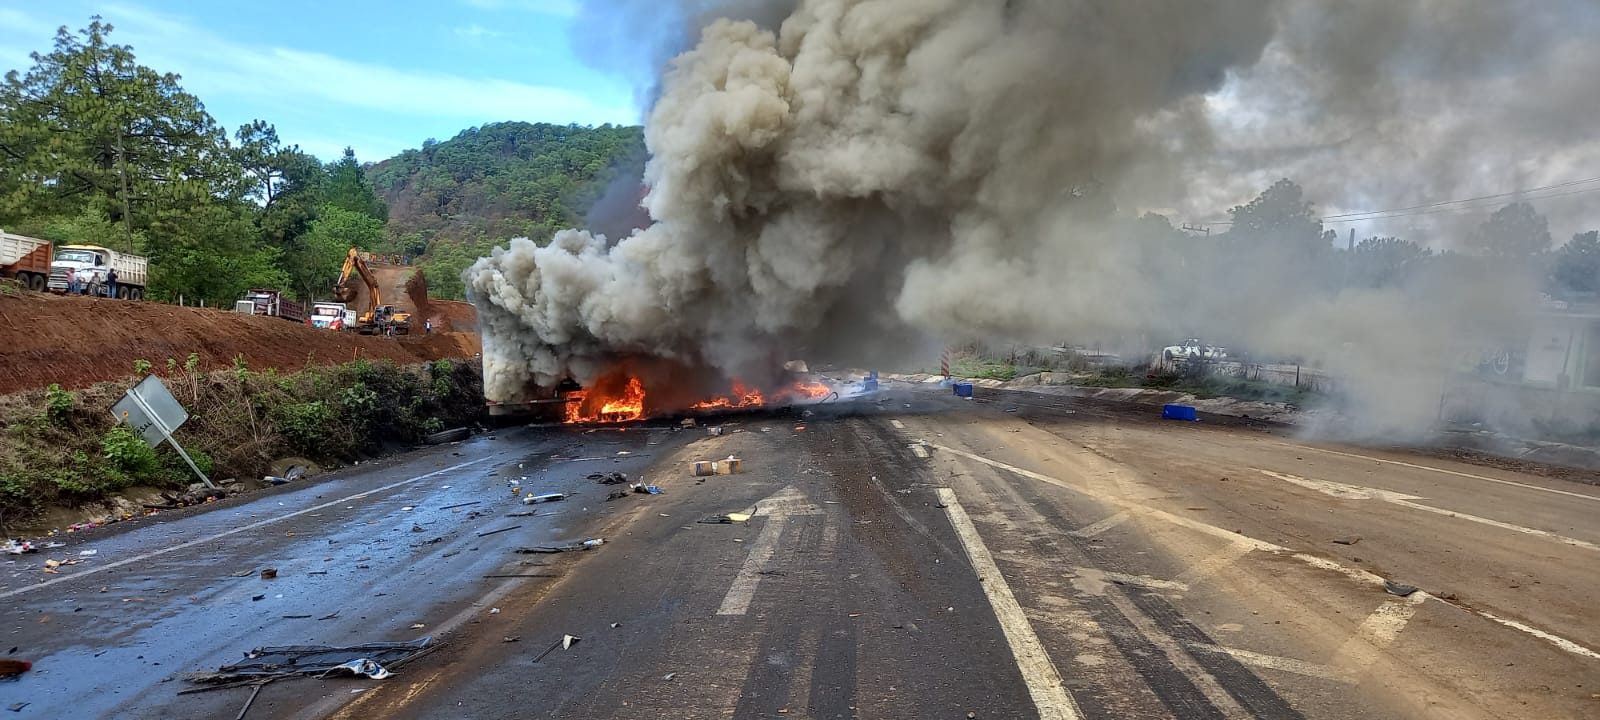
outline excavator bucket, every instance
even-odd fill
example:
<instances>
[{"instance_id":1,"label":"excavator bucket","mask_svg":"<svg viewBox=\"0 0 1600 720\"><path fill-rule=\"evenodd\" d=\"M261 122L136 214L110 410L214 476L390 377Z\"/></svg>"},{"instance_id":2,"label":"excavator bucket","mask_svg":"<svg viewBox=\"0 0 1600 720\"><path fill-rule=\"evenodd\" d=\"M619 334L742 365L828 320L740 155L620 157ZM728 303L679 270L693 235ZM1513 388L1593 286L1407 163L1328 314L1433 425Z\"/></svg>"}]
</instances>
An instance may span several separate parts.
<instances>
[{"instance_id":1,"label":"excavator bucket","mask_svg":"<svg viewBox=\"0 0 1600 720\"><path fill-rule=\"evenodd\" d=\"M354 302L358 294L355 288L347 284L340 284L333 287L333 295L336 301L346 303Z\"/></svg>"}]
</instances>

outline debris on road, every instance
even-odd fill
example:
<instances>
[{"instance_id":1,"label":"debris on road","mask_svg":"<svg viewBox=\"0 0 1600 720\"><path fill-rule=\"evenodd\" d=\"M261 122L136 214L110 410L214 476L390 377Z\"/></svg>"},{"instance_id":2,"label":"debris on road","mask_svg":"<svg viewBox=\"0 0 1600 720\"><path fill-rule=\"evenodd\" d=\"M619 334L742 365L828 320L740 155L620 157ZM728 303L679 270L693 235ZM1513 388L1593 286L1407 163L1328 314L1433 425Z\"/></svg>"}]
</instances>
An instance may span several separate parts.
<instances>
[{"instance_id":1,"label":"debris on road","mask_svg":"<svg viewBox=\"0 0 1600 720\"><path fill-rule=\"evenodd\" d=\"M464 507L480 504L483 501L471 501L444 506L439 509L444 510L449 510Z\"/></svg>"},{"instance_id":2,"label":"debris on road","mask_svg":"<svg viewBox=\"0 0 1600 720\"><path fill-rule=\"evenodd\" d=\"M521 554L551 554L575 551L585 551L604 544L604 538L590 538L582 541L550 546L538 546L518 548L514 552Z\"/></svg>"},{"instance_id":3,"label":"debris on road","mask_svg":"<svg viewBox=\"0 0 1600 720\"><path fill-rule=\"evenodd\" d=\"M1332 539L1332 543L1350 546L1356 544L1361 541L1361 536L1343 536Z\"/></svg>"},{"instance_id":4,"label":"debris on road","mask_svg":"<svg viewBox=\"0 0 1600 720\"><path fill-rule=\"evenodd\" d=\"M505 516L509 518L518 517L530 517L536 515L536 511L523 511L519 512L509 513Z\"/></svg>"},{"instance_id":5,"label":"debris on road","mask_svg":"<svg viewBox=\"0 0 1600 720\"><path fill-rule=\"evenodd\" d=\"M563 636L562 639L554 643L548 648L537 656L532 662L536 663L552 652L558 647L564 650L569 649L575 644L581 641L581 637L575 636L569 634Z\"/></svg>"},{"instance_id":6,"label":"debris on road","mask_svg":"<svg viewBox=\"0 0 1600 720\"><path fill-rule=\"evenodd\" d=\"M672 673L668 673L662 677L662 681L672 681L677 673L674 672Z\"/></svg>"},{"instance_id":7,"label":"debris on road","mask_svg":"<svg viewBox=\"0 0 1600 720\"><path fill-rule=\"evenodd\" d=\"M26 707L32 703L28 702L17 702L7 707L8 710L14 712L21 712Z\"/></svg>"},{"instance_id":8,"label":"debris on road","mask_svg":"<svg viewBox=\"0 0 1600 720\"><path fill-rule=\"evenodd\" d=\"M621 472L597 473L588 474L587 479L594 480L602 485L610 485L623 484L628 482L626 474Z\"/></svg>"},{"instance_id":9,"label":"debris on road","mask_svg":"<svg viewBox=\"0 0 1600 720\"><path fill-rule=\"evenodd\" d=\"M469 430L463 427L461 428L455 428L432 434L424 438L424 443L430 445L435 445L460 441L466 439L469 434Z\"/></svg>"},{"instance_id":10,"label":"debris on road","mask_svg":"<svg viewBox=\"0 0 1600 720\"><path fill-rule=\"evenodd\" d=\"M1385 579L1384 583L1385 591L1390 594L1402 597L1407 597L1418 591L1418 587L1393 582Z\"/></svg>"},{"instance_id":11,"label":"debris on road","mask_svg":"<svg viewBox=\"0 0 1600 720\"><path fill-rule=\"evenodd\" d=\"M520 636L504 636L502 642L505 643L512 643L520 641Z\"/></svg>"},{"instance_id":12,"label":"debris on road","mask_svg":"<svg viewBox=\"0 0 1600 720\"><path fill-rule=\"evenodd\" d=\"M648 494L655 495L662 494L661 489L655 485L646 485L642 483L631 485L632 492L638 494Z\"/></svg>"},{"instance_id":13,"label":"debris on road","mask_svg":"<svg viewBox=\"0 0 1600 720\"><path fill-rule=\"evenodd\" d=\"M1184 421L1199 421L1197 410L1194 406L1175 404L1168 404L1163 406L1162 417L1165 419Z\"/></svg>"},{"instance_id":14,"label":"debris on road","mask_svg":"<svg viewBox=\"0 0 1600 720\"><path fill-rule=\"evenodd\" d=\"M477 533L476 537L483 537L508 531L520 528L521 524L512 526Z\"/></svg>"},{"instance_id":15,"label":"debris on road","mask_svg":"<svg viewBox=\"0 0 1600 720\"><path fill-rule=\"evenodd\" d=\"M326 677L337 674L349 674L381 679L391 675L391 669L412 660L436 646L429 636L414 641L375 643L344 647L312 645L300 646L260 647L245 653L246 661L220 666L216 672L191 674L188 678L191 683L214 685L300 676Z\"/></svg>"},{"instance_id":16,"label":"debris on road","mask_svg":"<svg viewBox=\"0 0 1600 720\"><path fill-rule=\"evenodd\" d=\"M680 423L680 428L691 428L696 427L696 422L694 418L684 418Z\"/></svg>"},{"instance_id":17,"label":"debris on road","mask_svg":"<svg viewBox=\"0 0 1600 720\"><path fill-rule=\"evenodd\" d=\"M262 579L275 579L278 575L278 571L274 568L266 568L261 570L259 574Z\"/></svg>"},{"instance_id":18,"label":"debris on road","mask_svg":"<svg viewBox=\"0 0 1600 720\"><path fill-rule=\"evenodd\" d=\"M723 433L723 428L720 426L714 426L712 427L708 427L708 435L713 437L717 436L721 436Z\"/></svg>"},{"instance_id":19,"label":"debris on road","mask_svg":"<svg viewBox=\"0 0 1600 720\"><path fill-rule=\"evenodd\" d=\"M25 541L12 540L8 541L3 547L5 554L18 555L37 552L38 548L33 543Z\"/></svg>"},{"instance_id":20,"label":"debris on road","mask_svg":"<svg viewBox=\"0 0 1600 720\"><path fill-rule=\"evenodd\" d=\"M709 476L716 475L716 463L711 461L694 461L692 468L692 476Z\"/></svg>"},{"instance_id":21,"label":"debris on road","mask_svg":"<svg viewBox=\"0 0 1600 720\"><path fill-rule=\"evenodd\" d=\"M566 498L564 493L542 493L544 494L531 495L524 497L523 502L530 505L533 504L562 501Z\"/></svg>"},{"instance_id":22,"label":"debris on road","mask_svg":"<svg viewBox=\"0 0 1600 720\"><path fill-rule=\"evenodd\" d=\"M17 677L31 670L32 668L32 663L28 661L9 659L0 659L0 678L12 678Z\"/></svg>"},{"instance_id":23,"label":"debris on road","mask_svg":"<svg viewBox=\"0 0 1600 720\"><path fill-rule=\"evenodd\" d=\"M714 463L713 467L718 474L732 475L739 474L742 470L742 460L736 456L730 455L719 463Z\"/></svg>"},{"instance_id":24,"label":"debris on road","mask_svg":"<svg viewBox=\"0 0 1600 720\"><path fill-rule=\"evenodd\" d=\"M922 440L911 444L910 443L909 447L914 455L919 458L925 459L930 457L930 455Z\"/></svg>"},{"instance_id":25,"label":"debris on road","mask_svg":"<svg viewBox=\"0 0 1600 720\"><path fill-rule=\"evenodd\" d=\"M711 516L697 522L701 524L727 524L747 522L752 516L748 513L726 513Z\"/></svg>"}]
</instances>

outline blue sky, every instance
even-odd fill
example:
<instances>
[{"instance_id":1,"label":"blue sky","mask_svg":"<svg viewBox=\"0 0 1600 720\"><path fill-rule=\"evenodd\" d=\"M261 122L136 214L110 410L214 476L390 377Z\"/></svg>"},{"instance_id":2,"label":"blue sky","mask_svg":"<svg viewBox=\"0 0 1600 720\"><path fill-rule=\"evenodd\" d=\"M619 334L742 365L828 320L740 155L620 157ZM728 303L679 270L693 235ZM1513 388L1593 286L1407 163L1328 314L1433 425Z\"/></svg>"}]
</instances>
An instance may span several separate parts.
<instances>
[{"instance_id":1,"label":"blue sky","mask_svg":"<svg viewBox=\"0 0 1600 720\"><path fill-rule=\"evenodd\" d=\"M268 3L185 2L181 0L0 0L0 71L29 67L29 52L50 50L56 27L82 28L95 13L115 27L111 40L131 46L142 65L182 75L184 88L199 97L219 123L231 131L257 117L275 124L282 139L326 160L335 159L348 144L364 162L381 160L432 137L443 141L468 127L503 120L586 124L636 124L640 119L632 88L623 80L588 68L573 56L568 30L577 12L578 0L400 0L395 2L282 0Z\"/></svg>"}]
</instances>

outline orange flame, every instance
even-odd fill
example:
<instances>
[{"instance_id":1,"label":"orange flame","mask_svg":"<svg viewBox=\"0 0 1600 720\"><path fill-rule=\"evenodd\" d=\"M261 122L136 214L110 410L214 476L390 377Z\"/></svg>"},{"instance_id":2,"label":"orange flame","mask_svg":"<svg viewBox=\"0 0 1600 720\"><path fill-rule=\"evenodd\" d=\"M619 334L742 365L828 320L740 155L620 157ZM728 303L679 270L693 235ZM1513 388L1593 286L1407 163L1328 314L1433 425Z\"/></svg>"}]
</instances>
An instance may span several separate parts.
<instances>
[{"instance_id":1,"label":"orange flame","mask_svg":"<svg viewBox=\"0 0 1600 720\"><path fill-rule=\"evenodd\" d=\"M597 397L593 400L589 399L593 389L574 391L566 395L565 421L569 423L613 422L623 422L641 419L644 415L645 391L639 379L630 376L621 394L615 397ZM594 406L597 402L601 403L597 410Z\"/></svg>"}]
</instances>

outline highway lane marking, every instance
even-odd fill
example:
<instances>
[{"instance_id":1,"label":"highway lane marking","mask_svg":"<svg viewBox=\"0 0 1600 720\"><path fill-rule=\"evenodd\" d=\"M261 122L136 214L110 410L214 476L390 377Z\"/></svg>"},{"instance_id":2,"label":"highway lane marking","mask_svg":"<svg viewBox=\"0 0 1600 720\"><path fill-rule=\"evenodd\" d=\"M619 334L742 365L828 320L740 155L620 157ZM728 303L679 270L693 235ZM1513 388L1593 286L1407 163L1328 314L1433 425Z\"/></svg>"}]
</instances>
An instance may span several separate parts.
<instances>
[{"instance_id":1,"label":"highway lane marking","mask_svg":"<svg viewBox=\"0 0 1600 720\"><path fill-rule=\"evenodd\" d=\"M1600 551L1600 545L1547 531L1523 526L1416 502L1427 498L1385 490L1322 480L1307 479L1299 476L1260 469L1255 471L1286 482L1318 491L1340 499L1367 500L1377 500L1412 509L1473 522L1511 531L1545 538L1591 551Z\"/></svg>"},{"instance_id":2,"label":"highway lane marking","mask_svg":"<svg viewBox=\"0 0 1600 720\"><path fill-rule=\"evenodd\" d=\"M717 611L716 615L746 615L751 604L763 573L769 567L789 515L817 515L825 512L791 484L756 504L753 515L767 518L762 530L750 548L745 560Z\"/></svg>"},{"instance_id":3,"label":"highway lane marking","mask_svg":"<svg viewBox=\"0 0 1600 720\"><path fill-rule=\"evenodd\" d=\"M1128 511L1123 510L1094 523L1074 531L1069 531L1069 535L1081 538L1092 538L1120 525L1130 518Z\"/></svg>"},{"instance_id":4,"label":"highway lane marking","mask_svg":"<svg viewBox=\"0 0 1600 720\"><path fill-rule=\"evenodd\" d=\"M1569 653L1592 659L1600 660L1600 653L1571 641L1513 620L1506 619L1483 610L1472 610L1478 615L1499 624L1516 629L1541 639Z\"/></svg>"},{"instance_id":5,"label":"highway lane marking","mask_svg":"<svg viewBox=\"0 0 1600 720\"><path fill-rule=\"evenodd\" d=\"M1145 514L1226 539L1253 550L1262 550L1278 554L1290 552L1287 548L1239 534L1214 526L1119 499L1102 497L1059 479L1031 471L943 445L931 444L932 447L1017 474L1095 497L1103 502L1119 504L1136 513ZM1600 659L1600 654L1579 644L1539 629L1514 621L1507 620L1481 610L1468 610L1482 617L1541 639L1566 652L1591 659ZM1311 566L1339 573L1359 582L1382 585L1385 578L1358 568L1351 568L1328 559L1304 553L1293 553L1293 557ZM1414 605L1432 597L1424 591L1418 590L1408 598ZM1453 608L1462 609L1451 603L1440 601Z\"/></svg>"},{"instance_id":6,"label":"highway lane marking","mask_svg":"<svg viewBox=\"0 0 1600 720\"><path fill-rule=\"evenodd\" d=\"M1351 673L1338 668L1285 657L1269 655L1241 649L1213 644L1185 641L1184 645L1191 649L1228 655L1242 663L1256 667L1276 670L1348 684L1355 684L1355 679Z\"/></svg>"},{"instance_id":7,"label":"highway lane marking","mask_svg":"<svg viewBox=\"0 0 1600 720\"><path fill-rule=\"evenodd\" d=\"M939 502L944 505L953 528L978 576L979 584L988 600L1030 693L1041 720L1080 720L1082 714L1075 701L1065 687L1058 671L1050 658L969 517L951 488L937 488Z\"/></svg>"},{"instance_id":8,"label":"highway lane marking","mask_svg":"<svg viewBox=\"0 0 1600 720\"><path fill-rule=\"evenodd\" d=\"M1332 450L1310 446L1282 443L1283 446L1299 450L1307 450L1405 467L1517 487L1553 494L1593 501L1600 502L1600 496L1586 494L1545 487L1486 476L1405 462L1379 458L1358 454Z\"/></svg>"},{"instance_id":9,"label":"highway lane marking","mask_svg":"<svg viewBox=\"0 0 1600 720\"><path fill-rule=\"evenodd\" d=\"M0 599L11 597L46 587L147 560L180 550L212 542L225 537L267 526L303 515L333 507L378 493L402 487L443 474L492 460L496 455L458 464L415 477L276 517L266 519L194 540L105 564L96 566L74 573L31 585L0 593Z\"/></svg>"}]
</instances>

